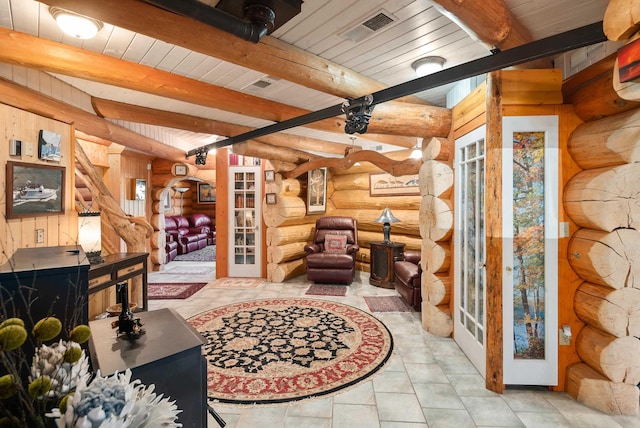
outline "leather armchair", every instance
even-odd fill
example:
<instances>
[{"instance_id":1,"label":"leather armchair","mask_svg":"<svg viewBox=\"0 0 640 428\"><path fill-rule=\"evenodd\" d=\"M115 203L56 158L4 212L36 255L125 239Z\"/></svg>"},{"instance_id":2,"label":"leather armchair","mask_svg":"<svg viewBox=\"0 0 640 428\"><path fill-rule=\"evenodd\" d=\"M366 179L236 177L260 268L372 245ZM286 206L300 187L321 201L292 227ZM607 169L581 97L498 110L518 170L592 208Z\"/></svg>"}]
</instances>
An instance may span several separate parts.
<instances>
[{"instance_id":1,"label":"leather armchair","mask_svg":"<svg viewBox=\"0 0 640 428\"><path fill-rule=\"evenodd\" d=\"M417 311L421 312L421 276L422 272L420 263L421 259L421 252L416 250L406 250L404 253L404 260L399 260L394 262L394 286L405 302L411 306Z\"/></svg>"},{"instance_id":2,"label":"leather armchair","mask_svg":"<svg viewBox=\"0 0 640 428\"><path fill-rule=\"evenodd\" d=\"M317 219L313 242L305 246L307 269L307 278L311 281L325 283L342 283L351 284L355 276L355 265L356 255L359 250L357 243L357 221L349 217L328 216ZM328 248L327 242L332 243ZM340 243L340 247L333 244Z\"/></svg>"}]
</instances>

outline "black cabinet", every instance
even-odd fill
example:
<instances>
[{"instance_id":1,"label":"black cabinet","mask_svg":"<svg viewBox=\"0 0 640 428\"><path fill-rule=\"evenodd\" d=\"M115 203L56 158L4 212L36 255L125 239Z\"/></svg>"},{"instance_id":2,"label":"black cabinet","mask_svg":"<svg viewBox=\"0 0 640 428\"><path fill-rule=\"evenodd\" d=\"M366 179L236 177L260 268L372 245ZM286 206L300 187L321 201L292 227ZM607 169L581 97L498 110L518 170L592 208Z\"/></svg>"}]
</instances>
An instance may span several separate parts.
<instances>
[{"instance_id":1,"label":"black cabinet","mask_svg":"<svg viewBox=\"0 0 640 428\"><path fill-rule=\"evenodd\" d=\"M185 427L201 428L206 426L206 361L200 352L204 340L197 331L172 309L162 309L154 311L142 312L138 313L146 333L136 340L129 340L125 337L117 337L116 331L111 324L115 317L90 322L92 333L89 344L92 366L94 371L99 369L103 375L110 375L115 372L121 372L129 368L132 372L132 379L140 379L145 385L154 384L156 393L170 397L182 411L178 416L178 420Z\"/></svg>"},{"instance_id":2,"label":"black cabinet","mask_svg":"<svg viewBox=\"0 0 640 428\"><path fill-rule=\"evenodd\" d=\"M31 331L31 326L25 314L29 311L34 323L45 316L52 315L60 319L65 327L71 327L80 323L84 324L88 323L88 311L87 296L89 263L83 250L78 245L65 246L26 248L18 249L5 265L0 266L0 274L1 298L4 303L10 298L15 304L15 313L5 314L9 316L18 316L24 320L28 331ZM18 297L20 290L25 297L29 292L29 288L33 289L33 297L37 298L26 308L22 299Z\"/></svg>"},{"instance_id":3,"label":"black cabinet","mask_svg":"<svg viewBox=\"0 0 640 428\"><path fill-rule=\"evenodd\" d=\"M370 242L371 257L370 266L370 284L376 286L384 288L394 288L394 272L393 265L395 261L401 259L404 251L405 244L401 243L386 242Z\"/></svg>"}]
</instances>

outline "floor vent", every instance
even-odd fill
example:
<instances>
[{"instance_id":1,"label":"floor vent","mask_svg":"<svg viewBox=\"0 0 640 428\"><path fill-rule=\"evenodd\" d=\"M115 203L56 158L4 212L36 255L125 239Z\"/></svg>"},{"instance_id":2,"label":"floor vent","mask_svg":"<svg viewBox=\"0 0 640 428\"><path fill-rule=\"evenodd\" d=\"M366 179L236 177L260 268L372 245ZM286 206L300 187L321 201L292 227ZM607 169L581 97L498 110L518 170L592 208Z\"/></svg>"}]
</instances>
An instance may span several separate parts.
<instances>
[{"instance_id":1,"label":"floor vent","mask_svg":"<svg viewBox=\"0 0 640 428\"><path fill-rule=\"evenodd\" d=\"M388 12L384 11L380 11L372 16L345 31L340 34L343 37L357 43L362 41L388 25L396 21L396 18Z\"/></svg>"}]
</instances>

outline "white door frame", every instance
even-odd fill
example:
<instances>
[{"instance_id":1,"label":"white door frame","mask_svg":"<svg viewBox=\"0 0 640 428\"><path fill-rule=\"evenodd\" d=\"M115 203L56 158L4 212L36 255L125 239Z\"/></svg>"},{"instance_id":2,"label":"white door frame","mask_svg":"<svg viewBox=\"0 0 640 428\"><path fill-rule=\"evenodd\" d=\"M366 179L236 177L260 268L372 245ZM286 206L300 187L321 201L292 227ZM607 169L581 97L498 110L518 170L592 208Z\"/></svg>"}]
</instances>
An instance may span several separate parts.
<instances>
[{"instance_id":1,"label":"white door frame","mask_svg":"<svg viewBox=\"0 0 640 428\"><path fill-rule=\"evenodd\" d=\"M521 116L516 117L503 117L503 139L502 162L503 204L502 208L503 228L503 377L504 384L519 385L557 385L558 379L558 222L558 183L559 175L558 116ZM544 316L543 322L544 340L544 359L536 359L514 358L514 313L513 210L513 141L515 132L541 132L545 132L544 165Z\"/></svg>"},{"instance_id":2,"label":"white door frame","mask_svg":"<svg viewBox=\"0 0 640 428\"><path fill-rule=\"evenodd\" d=\"M485 179L486 165L484 161L486 154L486 145L484 144L486 136L486 126L484 125L459 138L455 142L455 196L456 206L455 213L454 246L455 250L454 261L454 336L456 342L474 365L483 377L485 377L486 367L486 270L484 265L486 257L486 236L484 227L477 227L480 220L476 215L474 227L476 231L475 244L474 248L479 250L479 256L483 260L475 260L475 266L470 267L474 270L474 286L477 290L479 284L482 284L482 296L475 296L474 303L474 314L468 314L466 280L463 276L463 269L467 256L461 252L466 246L462 245L462 229L464 225L464 208L462 202L462 187L465 182L463 176L466 166L461 164L460 151L469 146L482 140L483 145L482 155L473 158L476 165L481 164L483 172L480 176ZM480 195L476 185L476 214L481 210L486 212L484 204L484 195ZM465 325L463 316L474 331L472 333ZM477 311L482 304L482 311ZM475 319L481 317L480 323Z\"/></svg>"}]
</instances>

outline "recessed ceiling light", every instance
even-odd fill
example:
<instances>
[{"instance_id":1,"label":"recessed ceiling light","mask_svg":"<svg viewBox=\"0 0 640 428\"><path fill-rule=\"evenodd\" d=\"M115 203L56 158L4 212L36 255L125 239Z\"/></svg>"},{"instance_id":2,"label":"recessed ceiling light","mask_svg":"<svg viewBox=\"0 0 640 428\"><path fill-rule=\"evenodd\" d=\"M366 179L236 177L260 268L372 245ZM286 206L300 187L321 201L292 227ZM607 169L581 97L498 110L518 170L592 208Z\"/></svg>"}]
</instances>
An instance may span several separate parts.
<instances>
[{"instance_id":1,"label":"recessed ceiling light","mask_svg":"<svg viewBox=\"0 0 640 428\"><path fill-rule=\"evenodd\" d=\"M64 33L76 38L83 39L92 39L103 26L103 23L97 20L62 9L55 7L50 7L49 11L55 20L60 28Z\"/></svg>"},{"instance_id":2,"label":"recessed ceiling light","mask_svg":"<svg viewBox=\"0 0 640 428\"><path fill-rule=\"evenodd\" d=\"M415 70L417 77L422 77L440 70L442 69L445 63L445 59L441 57L437 56L430 56L428 57L421 58L412 63L411 67Z\"/></svg>"}]
</instances>

